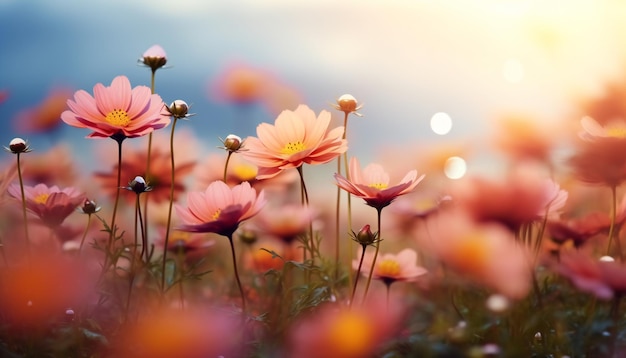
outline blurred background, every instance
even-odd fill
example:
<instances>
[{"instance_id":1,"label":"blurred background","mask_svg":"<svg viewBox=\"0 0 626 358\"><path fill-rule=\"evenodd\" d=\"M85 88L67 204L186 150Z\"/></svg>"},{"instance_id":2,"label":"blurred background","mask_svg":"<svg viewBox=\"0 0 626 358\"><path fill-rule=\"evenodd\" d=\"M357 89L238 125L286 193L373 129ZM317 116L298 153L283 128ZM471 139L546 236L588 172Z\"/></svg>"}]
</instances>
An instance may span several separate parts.
<instances>
[{"instance_id":1,"label":"blurred background","mask_svg":"<svg viewBox=\"0 0 626 358\"><path fill-rule=\"evenodd\" d=\"M498 120L508 116L521 116L547 126L562 122L577 123L581 116L580 106L590 99L603 96L608 83L623 83L626 50L626 3L617 0L569 1L478 0L474 1L399 0L385 1L293 1L281 0L215 1L193 0L160 1L134 0L83 1L79 0L47 1L0 0L0 106L3 120L0 142L7 144L15 135L25 138L39 151L66 140L81 153L93 143L82 138L89 133L54 120L64 108L54 96L67 98L80 88L90 92L98 81L108 86L116 75L128 75L133 86L150 84L150 70L136 63L146 49L157 43L167 51L169 68L157 71L156 90L166 103L183 98L197 115L183 125L192 128L204 150L210 151L220 144L218 138L233 133L241 136L254 135L258 122L273 122L279 111L304 103L316 111L330 110L339 125L344 115L330 106L341 94L350 93L363 103L362 118L352 117L349 126L350 152L367 160L377 158L381 151L396 151L408 146L463 146L488 156L490 151L488 144ZM32 123L32 117L43 116L47 127Z\"/></svg>"}]
</instances>

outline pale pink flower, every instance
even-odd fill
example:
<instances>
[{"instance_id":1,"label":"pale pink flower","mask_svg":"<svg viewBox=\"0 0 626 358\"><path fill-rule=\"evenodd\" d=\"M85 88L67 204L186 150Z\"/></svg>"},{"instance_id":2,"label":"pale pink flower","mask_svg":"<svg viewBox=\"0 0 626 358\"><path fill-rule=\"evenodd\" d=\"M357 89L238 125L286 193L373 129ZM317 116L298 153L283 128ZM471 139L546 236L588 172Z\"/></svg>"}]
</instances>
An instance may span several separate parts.
<instances>
[{"instance_id":1,"label":"pale pink flower","mask_svg":"<svg viewBox=\"0 0 626 358\"><path fill-rule=\"evenodd\" d=\"M420 240L420 247L427 253L431 253L437 258L450 270L458 275L471 281L492 289L511 298L523 298L529 291L531 279L531 267L528 254L524 246L517 244L513 233L504 226L494 222L484 223L474 221L468 213L457 209L443 212L432 218L429 226L433 240L424 239Z\"/></svg>"},{"instance_id":2,"label":"pale pink flower","mask_svg":"<svg viewBox=\"0 0 626 358\"><path fill-rule=\"evenodd\" d=\"M34 214L47 226L54 228L61 224L85 199L84 194L74 187L70 187L62 189L56 186L49 187L44 184L39 184L33 187L29 186L24 186L24 194L27 209ZM9 194L15 198L21 201L21 191L19 185L15 184L8 187Z\"/></svg>"},{"instance_id":3,"label":"pale pink flower","mask_svg":"<svg viewBox=\"0 0 626 358\"><path fill-rule=\"evenodd\" d=\"M558 214L564 207L568 198L568 192L560 188L560 185L554 181L550 179L546 179L543 184L543 188L544 194L543 198L544 200L544 205L537 214L541 217L546 216L558 216Z\"/></svg>"},{"instance_id":4,"label":"pale pink flower","mask_svg":"<svg viewBox=\"0 0 626 358\"><path fill-rule=\"evenodd\" d=\"M264 179L273 177L285 169L296 168L305 163L315 165L329 162L347 150L347 141L342 139L344 128L338 127L328 131L328 127L332 118L329 112L323 110L317 117L313 111L305 105L301 105L294 111L285 110L277 118L274 125L263 123L256 128L258 137L248 137L245 142L246 151L240 153L247 159L259 167L258 179Z\"/></svg>"},{"instance_id":5,"label":"pale pink flower","mask_svg":"<svg viewBox=\"0 0 626 358\"><path fill-rule=\"evenodd\" d=\"M163 67L167 62L167 56L165 50L159 45L154 45L143 53L142 57L139 61L153 70L151 71L155 71L159 68Z\"/></svg>"},{"instance_id":6,"label":"pale pink flower","mask_svg":"<svg viewBox=\"0 0 626 358\"><path fill-rule=\"evenodd\" d=\"M388 285L396 281L415 281L418 277L427 273L426 269L417 265L417 254L415 250L407 248L394 255L389 253L384 254L377 259L372 276L372 278L381 280ZM361 274L368 277L374 258L374 253L366 251L363 262ZM358 270L360 259L357 259L352 262L353 269ZM359 253L358 257L362 256Z\"/></svg>"},{"instance_id":7,"label":"pale pink flower","mask_svg":"<svg viewBox=\"0 0 626 358\"><path fill-rule=\"evenodd\" d=\"M16 129L21 133L46 133L58 128L61 123L60 119L61 113L65 110L67 101L71 96L73 91L67 88L57 87L50 90L46 97L40 103L33 107L28 108L21 111L14 117L13 122Z\"/></svg>"},{"instance_id":8,"label":"pale pink flower","mask_svg":"<svg viewBox=\"0 0 626 358\"><path fill-rule=\"evenodd\" d=\"M337 182L337 185L351 194L365 200L368 205L380 210L388 205L397 197L411 192L424 177L422 174L418 179L416 170L412 170L406 174L399 184L392 186L389 185L390 180L389 176L379 164L373 163L361 170L359 162L354 156L350 162L349 175L348 179L337 173L334 176Z\"/></svg>"},{"instance_id":9,"label":"pale pink flower","mask_svg":"<svg viewBox=\"0 0 626 358\"><path fill-rule=\"evenodd\" d=\"M252 217L258 213L265 204L264 191L257 196L257 191L246 182L231 188L222 181L215 181L208 186L205 192L192 192L188 193L187 208L176 204L176 211L183 224L178 230L192 232L211 232L230 237L238 227L241 222Z\"/></svg>"},{"instance_id":10,"label":"pale pink flower","mask_svg":"<svg viewBox=\"0 0 626 358\"><path fill-rule=\"evenodd\" d=\"M583 129L578 135L584 140L591 141L609 138L626 139L626 121L618 119L614 119L603 125L599 124L596 120L588 116L582 118L580 122Z\"/></svg>"},{"instance_id":11,"label":"pale pink flower","mask_svg":"<svg viewBox=\"0 0 626 358\"><path fill-rule=\"evenodd\" d=\"M94 98L84 90L77 91L74 95L74 100L68 100L67 103L70 109L65 111L61 114L61 119L69 125L81 128L88 128L94 131L87 137L109 137L113 136L120 137L139 137L166 126L170 123L170 118L165 109L165 105L159 95L151 94L151 89L143 85L132 88L128 78L124 76L119 76L113 79L111 86L107 87L100 83L94 85Z\"/></svg>"},{"instance_id":12,"label":"pale pink flower","mask_svg":"<svg viewBox=\"0 0 626 358\"><path fill-rule=\"evenodd\" d=\"M265 211L255 218L255 222L261 231L279 238L286 243L290 243L300 235L307 232L315 214L309 207L292 205L282 205L282 206Z\"/></svg>"},{"instance_id":13,"label":"pale pink flower","mask_svg":"<svg viewBox=\"0 0 626 358\"><path fill-rule=\"evenodd\" d=\"M613 298L616 294L622 296L626 291L626 267L623 263L604 261L589 256L578 251L570 251L561 256L559 262L553 264L553 269L563 276L568 278L580 291L588 292L602 299L608 299Z\"/></svg>"}]
</instances>

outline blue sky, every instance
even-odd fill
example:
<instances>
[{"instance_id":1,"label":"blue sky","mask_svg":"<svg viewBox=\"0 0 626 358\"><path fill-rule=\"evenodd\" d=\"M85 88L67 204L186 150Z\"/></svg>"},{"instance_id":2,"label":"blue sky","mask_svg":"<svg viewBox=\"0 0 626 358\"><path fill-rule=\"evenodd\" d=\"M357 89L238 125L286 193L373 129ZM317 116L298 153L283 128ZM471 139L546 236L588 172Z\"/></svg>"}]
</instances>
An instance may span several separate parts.
<instances>
[{"instance_id":1,"label":"blue sky","mask_svg":"<svg viewBox=\"0 0 626 358\"><path fill-rule=\"evenodd\" d=\"M365 104L362 117L351 122L351 151L373 158L379 149L403 143L424 143L448 141L470 141L478 144L490 131L493 119L505 112L523 111L543 120L560 120L572 115L572 104L579 98L598 93L603 83L623 74L626 32L622 24L626 8L617 1L556 1L548 4L538 1L326 1L212 1L190 0L166 1L34 1L0 0L0 89L9 89L10 97L3 105L3 128L0 141L7 143L15 134L9 122L19 109L37 104L52 86L60 84L90 91L96 82L109 83L117 75L127 75L133 85L149 84L149 72L135 63L145 49L158 42L167 52L172 68L157 72L157 91L167 103L179 98L191 103L197 116L188 124L211 143L233 131L243 135L253 134L256 123L275 119L261 109L248 112L247 123L234 124L232 108L212 102L207 95L207 83L235 59L269 71L301 91L307 104L315 110L330 109L329 103L342 94L351 93ZM430 130L430 117L437 112L448 112L455 123L448 137L437 136ZM62 135L76 142L87 133L74 128L63 128ZM506 77L511 64L523 77ZM43 145L51 140L33 137Z\"/></svg>"}]
</instances>

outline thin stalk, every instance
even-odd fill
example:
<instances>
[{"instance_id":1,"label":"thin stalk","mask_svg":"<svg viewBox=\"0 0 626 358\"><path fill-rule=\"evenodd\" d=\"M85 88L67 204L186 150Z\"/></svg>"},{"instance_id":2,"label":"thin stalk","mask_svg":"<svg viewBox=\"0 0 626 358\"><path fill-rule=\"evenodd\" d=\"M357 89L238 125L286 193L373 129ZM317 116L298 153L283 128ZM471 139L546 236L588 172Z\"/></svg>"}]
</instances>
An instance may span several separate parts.
<instances>
[{"instance_id":1,"label":"thin stalk","mask_svg":"<svg viewBox=\"0 0 626 358\"><path fill-rule=\"evenodd\" d=\"M141 231L142 243L142 249L140 258L141 256L142 258L145 251L146 259L146 263L150 261L149 254L147 247L148 245L147 236L144 230L144 224L141 210L141 206L139 204L139 198L140 194L137 194L137 213L139 220L139 226Z\"/></svg>"},{"instance_id":2,"label":"thin stalk","mask_svg":"<svg viewBox=\"0 0 626 358\"><path fill-rule=\"evenodd\" d=\"M148 141L146 170L145 177L146 181L149 181L150 176L151 158L151 150L153 137L153 133L151 131L148 136ZM145 196L144 203L144 212L146 217L144 230L147 234L148 230L148 196ZM151 69L151 93L154 94L155 92L155 79L156 69Z\"/></svg>"},{"instance_id":3,"label":"thin stalk","mask_svg":"<svg viewBox=\"0 0 626 358\"><path fill-rule=\"evenodd\" d=\"M244 291L241 282L238 271L235 250L232 235L233 234L228 234L227 237L229 241L231 249L231 255L233 263L234 271L235 278L239 289L242 301L242 310L244 319L245 319L246 311L246 303Z\"/></svg>"},{"instance_id":4,"label":"thin stalk","mask_svg":"<svg viewBox=\"0 0 626 358\"><path fill-rule=\"evenodd\" d=\"M300 177L301 191L301 195L302 205L309 207L309 198L307 190L304 179L302 165L297 168ZM315 245L314 241L313 232L312 221L309 221L309 236L310 242L309 251L310 249L312 263L314 264L315 260Z\"/></svg>"},{"instance_id":5,"label":"thin stalk","mask_svg":"<svg viewBox=\"0 0 626 358\"><path fill-rule=\"evenodd\" d=\"M609 232L608 236L607 255L610 255L610 250L612 241L614 236L616 216L617 207L617 203L616 186L612 185L611 188L611 198L612 202L611 205L610 218L611 216ZM621 261L623 261L623 258L621 250L618 253Z\"/></svg>"},{"instance_id":6,"label":"thin stalk","mask_svg":"<svg viewBox=\"0 0 626 358\"><path fill-rule=\"evenodd\" d=\"M362 245L362 252L355 278L355 279L351 295L350 303L349 306L352 307L352 303L353 304L357 286L362 266L367 245Z\"/></svg>"},{"instance_id":7,"label":"thin stalk","mask_svg":"<svg viewBox=\"0 0 626 358\"><path fill-rule=\"evenodd\" d=\"M26 202L23 182L21 166L20 157L21 152L16 153L17 165L17 169L20 186L21 195L22 203L22 208L24 227L26 247L28 264L30 265L30 258L31 252L29 235L27 217Z\"/></svg>"},{"instance_id":8,"label":"thin stalk","mask_svg":"<svg viewBox=\"0 0 626 358\"><path fill-rule=\"evenodd\" d=\"M380 245L380 241L382 241L381 230L381 220L382 208L377 208L377 220L378 234L377 232L378 239L375 244L375 248L376 248L374 256L368 277L365 290L363 297L363 302L365 302L368 292L371 281L375 267L377 258L379 251Z\"/></svg>"},{"instance_id":9,"label":"thin stalk","mask_svg":"<svg viewBox=\"0 0 626 358\"><path fill-rule=\"evenodd\" d=\"M336 238L335 253L335 278L337 279L339 275L340 247L341 240L340 235L340 210L341 192L341 188L337 185L336 206L336 229L335 234ZM344 129L342 139L345 139L347 135L347 125L349 112L344 112ZM341 169L342 155L337 156L337 173L341 175ZM348 192L348 197L350 195ZM347 156L345 159L347 160Z\"/></svg>"},{"instance_id":10,"label":"thin stalk","mask_svg":"<svg viewBox=\"0 0 626 358\"><path fill-rule=\"evenodd\" d=\"M171 173L171 179L170 196L166 228L164 246L166 249L168 246L170 229L171 225L172 211L174 197L175 181L175 173L174 150L174 133L177 121L177 117L174 117L171 132L170 139ZM162 292L165 292L165 284L167 249L163 251L162 271L161 284L161 288Z\"/></svg>"},{"instance_id":11,"label":"thin stalk","mask_svg":"<svg viewBox=\"0 0 626 358\"><path fill-rule=\"evenodd\" d=\"M185 310L185 306L184 287L183 288L184 279L183 274L185 266L185 254L184 247L182 246L178 248L177 252L179 279L179 296L181 308L181 310Z\"/></svg>"},{"instance_id":12,"label":"thin stalk","mask_svg":"<svg viewBox=\"0 0 626 358\"><path fill-rule=\"evenodd\" d=\"M108 268L108 259L111 253L113 242L115 235L115 231L116 216L119 203L121 186L121 178L122 156L122 143L125 137L119 138L115 138L111 137L116 141L118 145L118 159L116 189L116 196L112 216L111 221L110 232L107 247L107 252L105 256L105 262L103 268L103 274Z\"/></svg>"},{"instance_id":13,"label":"thin stalk","mask_svg":"<svg viewBox=\"0 0 626 358\"><path fill-rule=\"evenodd\" d=\"M81 255L84 242L86 238L87 233L89 229L91 221L91 218L92 214L90 213L89 212L88 217L87 224L85 228L84 232L82 236L79 248L79 256Z\"/></svg>"},{"instance_id":14,"label":"thin stalk","mask_svg":"<svg viewBox=\"0 0 626 358\"><path fill-rule=\"evenodd\" d=\"M227 171L229 163L231 157L233 152L229 150L227 156L227 157L224 168L223 175L223 179L224 183L227 183Z\"/></svg>"}]
</instances>

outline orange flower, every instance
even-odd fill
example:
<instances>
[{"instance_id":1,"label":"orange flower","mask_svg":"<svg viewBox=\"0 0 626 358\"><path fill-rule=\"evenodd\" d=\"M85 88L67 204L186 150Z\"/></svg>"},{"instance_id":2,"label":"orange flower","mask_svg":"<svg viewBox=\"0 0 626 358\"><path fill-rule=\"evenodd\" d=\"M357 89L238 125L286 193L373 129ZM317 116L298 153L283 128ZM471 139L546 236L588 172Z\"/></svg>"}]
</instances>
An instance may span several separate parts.
<instances>
[{"instance_id":1,"label":"orange flower","mask_svg":"<svg viewBox=\"0 0 626 358\"><path fill-rule=\"evenodd\" d=\"M36 133L47 132L56 129L62 122L60 119L62 113L66 107L67 100L71 97L72 91L66 88L53 88L42 102L36 106L22 111L15 116L13 120L16 130L22 133Z\"/></svg>"},{"instance_id":2,"label":"orange flower","mask_svg":"<svg viewBox=\"0 0 626 358\"><path fill-rule=\"evenodd\" d=\"M390 284L396 281L412 281L427 273L426 269L417 265L417 253L412 249L407 248L403 250L396 255L392 254L384 254L376 261L376 265L373 272L373 278L382 280L386 284ZM374 259L374 253L370 252L366 252L363 261L363 267L361 272L364 276L368 275ZM357 259L352 262L353 269L358 270L359 260ZM362 256L359 253L358 257Z\"/></svg>"},{"instance_id":3,"label":"orange flower","mask_svg":"<svg viewBox=\"0 0 626 358\"><path fill-rule=\"evenodd\" d=\"M432 253L447 267L460 276L495 290L511 298L523 298L527 293L530 287L530 277L531 272L526 249L521 245L516 244L514 234L502 225L495 223L483 223L475 222L467 213L460 210L453 210L440 213L438 216L432 218L429 227L433 231L432 236L435 240L424 239L420 242L423 249Z\"/></svg>"},{"instance_id":4,"label":"orange flower","mask_svg":"<svg viewBox=\"0 0 626 358\"><path fill-rule=\"evenodd\" d=\"M347 141L342 138L344 127L338 127L328 132L331 116L329 112L323 110L317 118L315 114L308 106L301 105L294 111L285 110L277 118L274 125L263 123L257 127L258 138L250 137L246 139L245 146L248 150L241 153L246 159L259 166L258 179L264 179L273 177L279 174L282 170L299 167L304 163L315 165L329 162L347 150Z\"/></svg>"},{"instance_id":5,"label":"orange flower","mask_svg":"<svg viewBox=\"0 0 626 358\"><path fill-rule=\"evenodd\" d=\"M424 177L422 174L418 179L416 170L412 170L404 176L400 183L394 186L389 187L389 176L380 165L373 163L369 165L361 172L359 161L354 157L350 160L349 176L349 180L339 174L334 175L338 186L355 196L359 197L365 200L368 205L380 210L388 205L399 196L411 192Z\"/></svg>"},{"instance_id":6,"label":"orange flower","mask_svg":"<svg viewBox=\"0 0 626 358\"><path fill-rule=\"evenodd\" d=\"M152 191L148 192L148 200L155 203L168 202L170 193L171 183L171 159L169 151L164 151L160 146L153 146L151 151L150 164L150 173L146 180L148 185L152 187ZM124 150L121 169L121 176L122 180L129 181L137 176L145 177L147 166L147 152L143 149L137 149L126 147ZM195 162L191 161L179 160L175 166L175 176L177 180L174 186L174 202L185 191L184 178L193 171ZM96 179L100 181L105 191L114 199L117 191L117 164L115 164L109 172L96 172L94 175ZM120 193L122 198L125 198L129 203L133 203L137 197L134 192L125 190Z\"/></svg>"}]
</instances>

